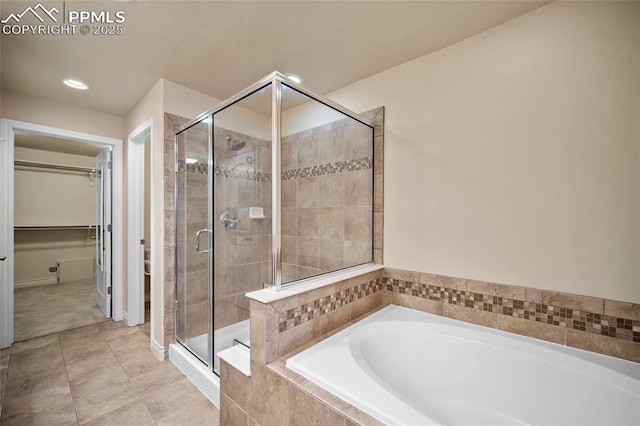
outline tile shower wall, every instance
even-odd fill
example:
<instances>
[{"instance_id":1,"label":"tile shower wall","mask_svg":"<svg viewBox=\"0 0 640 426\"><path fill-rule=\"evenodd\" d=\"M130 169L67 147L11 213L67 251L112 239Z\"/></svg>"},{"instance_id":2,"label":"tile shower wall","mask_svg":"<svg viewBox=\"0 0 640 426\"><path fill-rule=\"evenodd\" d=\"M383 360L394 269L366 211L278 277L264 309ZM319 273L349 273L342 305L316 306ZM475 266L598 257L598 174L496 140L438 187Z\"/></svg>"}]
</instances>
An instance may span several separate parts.
<instances>
[{"instance_id":1,"label":"tile shower wall","mask_svg":"<svg viewBox=\"0 0 640 426\"><path fill-rule=\"evenodd\" d=\"M216 329L249 318L249 304L243 293L261 288L271 275L270 235L271 227L271 195L269 170L271 166L270 142L220 128L214 128L214 158L218 161L214 165L214 257L214 319ZM178 161L178 189L186 197L178 202L179 224L179 233L175 228L175 178L174 133L190 119L165 113L165 301L164 308L165 348L174 341L175 327L174 305L175 295L175 244L178 236L182 239L179 245L188 251L195 246L195 234L197 230L207 228L208 178L206 166L201 163L187 164L183 161ZM180 250L177 254L180 260L178 274L188 286L180 291L180 314L184 316L180 321L186 328L180 332L191 337L207 333L209 321L208 268L207 257ZM189 135L190 155L206 155L208 144L207 131L194 129ZM232 212L239 220L233 229L225 229L218 220L224 210ZM263 207L267 219L249 219L249 207ZM226 136L246 143L242 150L231 151Z\"/></svg>"},{"instance_id":2,"label":"tile shower wall","mask_svg":"<svg viewBox=\"0 0 640 426\"><path fill-rule=\"evenodd\" d=\"M244 293L261 288L271 281L271 147L270 141L215 127L214 132L214 236L214 324L217 329L249 318L249 303ZM231 213L239 220L234 227L224 228L219 219L224 212ZM263 209L265 218L250 218L250 207L259 207ZM245 143L244 147L238 150L232 150L230 140Z\"/></svg>"},{"instance_id":3,"label":"tile shower wall","mask_svg":"<svg viewBox=\"0 0 640 426\"><path fill-rule=\"evenodd\" d=\"M208 291L209 285L208 271L209 267L208 256L196 253L193 248L196 247L196 231L208 228L208 178L206 172L206 161L208 157L208 128L204 122L194 126L179 136L176 182L178 220L175 235L177 245L178 309L177 334L184 340L208 333L209 313ZM199 160L194 164L187 164L184 158L191 158Z\"/></svg>"},{"instance_id":4,"label":"tile shower wall","mask_svg":"<svg viewBox=\"0 0 640 426\"><path fill-rule=\"evenodd\" d=\"M176 130L189 121L188 119L171 114L165 113L164 118L164 204L165 208L164 215L165 230L164 237L164 316L163 320L164 326L164 348L167 353L170 343L175 342L175 314L174 310L175 292L175 245L176 241L175 214L175 148L174 137Z\"/></svg>"},{"instance_id":5,"label":"tile shower wall","mask_svg":"<svg viewBox=\"0 0 640 426\"><path fill-rule=\"evenodd\" d=\"M371 132L369 128L349 118L345 118L310 129L283 137L282 144L282 266L283 282L288 282L372 261L373 195L372 189L374 170Z\"/></svg>"}]
</instances>

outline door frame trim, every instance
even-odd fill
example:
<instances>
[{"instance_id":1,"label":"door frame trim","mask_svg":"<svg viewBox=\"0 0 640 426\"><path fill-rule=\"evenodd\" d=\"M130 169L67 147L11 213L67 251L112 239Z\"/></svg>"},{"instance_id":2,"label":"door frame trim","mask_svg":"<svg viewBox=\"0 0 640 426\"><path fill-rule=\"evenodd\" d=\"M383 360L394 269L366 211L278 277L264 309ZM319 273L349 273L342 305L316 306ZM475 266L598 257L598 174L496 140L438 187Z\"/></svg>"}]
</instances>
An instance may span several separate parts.
<instances>
[{"instance_id":1,"label":"door frame trim","mask_svg":"<svg viewBox=\"0 0 640 426\"><path fill-rule=\"evenodd\" d=\"M5 205L5 218L4 223L0 223L8 232L4 241L0 241L0 247L5 247L8 251L7 256L11 256L6 265L5 276L0 281L0 315L0 348L10 347L13 342L14 334L14 304L13 300L14 286L14 243L13 239L14 217L14 170L13 166L14 150L14 136L16 131L21 131L55 137L75 140L81 142L111 146L113 155L112 159L113 187L112 207L113 211L112 222L113 232L112 236L113 252L121 255L112 257L112 319L118 321L122 320L123 262L123 140L74 131L32 123L2 118L0 122L0 134L4 140L0 147L5 153L6 162L10 162L0 177L0 188L7 199Z\"/></svg>"},{"instance_id":2,"label":"door frame trim","mask_svg":"<svg viewBox=\"0 0 640 426\"><path fill-rule=\"evenodd\" d=\"M127 263L127 309L125 313L126 320L128 327L145 323L144 270L144 255L139 243L140 236L144 236L144 206L145 185L144 180L146 171L144 153L146 143L150 143L153 139L153 117L150 117L127 136L127 163L128 167L127 180L127 216L128 220L127 229L128 248ZM149 168L153 171L153 156L151 156Z\"/></svg>"}]
</instances>

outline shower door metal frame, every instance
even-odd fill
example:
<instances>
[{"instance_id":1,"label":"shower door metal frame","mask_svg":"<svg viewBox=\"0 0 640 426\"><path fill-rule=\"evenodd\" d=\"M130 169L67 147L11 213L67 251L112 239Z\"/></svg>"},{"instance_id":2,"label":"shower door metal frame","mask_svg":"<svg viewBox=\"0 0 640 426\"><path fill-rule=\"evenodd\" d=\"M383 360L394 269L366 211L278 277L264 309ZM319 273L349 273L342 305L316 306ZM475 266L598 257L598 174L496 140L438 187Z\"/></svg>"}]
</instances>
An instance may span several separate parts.
<instances>
[{"instance_id":1,"label":"shower door metal frame","mask_svg":"<svg viewBox=\"0 0 640 426\"><path fill-rule=\"evenodd\" d=\"M272 285L277 290L282 289L281 240L281 205L280 201L281 193L281 126L282 84L292 88L318 102L338 111L355 120L373 129L373 123L360 117L357 113L325 97L294 82L281 73L275 71L209 110L201 114L178 129L175 137L177 157L177 135L208 117L212 118L209 124L210 155L209 164L210 172L212 168L213 116L217 113L272 83L272 221ZM213 311L213 302L212 257L210 257L210 291L211 314ZM212 332L210 332L210 348L213 352L213 343ZM292 285L304 280L297 280L284 286ZM176 187L176 213L177 209L177 185ZM210 321L210 329L213 329L213 321ZM177 287L176 289L176 310L177 308ZM209 191L213 191L212 184ZM209 354L212 361L213 355Z\"/></svg>"},{"instance_id":2,"label":"shower door metal frame","mask_svg":"<svg viewBox=\"0 0 640 426\"><path fill-rule=\"evenodd\" d=\"M206 115L196 120L192 120L186 125L177 130L174 136L174 208L175 214L174 223L176 238L174 246L174 339L191 353L207 365L213 371L214 360L213 347L213 300L214 296L213 285L213 225L212 221L213 209L213 118L207 122L208 131L207 144L208 148L207 159L207 196L209 201L207 205L207 227L196 232L195 249L198 254L208 254L208 302L211 309L208 309L207 354L206 361L184 343L178 340L178 320L179 316L178 287L179 283L178 251L179 210L178 157L179 134L198 124L207 118ZM209 248L200 251L199 234L206 230L209 234ZM186 171L186 155L185 157L185 173Z\"/></svg>"}]
</instances>

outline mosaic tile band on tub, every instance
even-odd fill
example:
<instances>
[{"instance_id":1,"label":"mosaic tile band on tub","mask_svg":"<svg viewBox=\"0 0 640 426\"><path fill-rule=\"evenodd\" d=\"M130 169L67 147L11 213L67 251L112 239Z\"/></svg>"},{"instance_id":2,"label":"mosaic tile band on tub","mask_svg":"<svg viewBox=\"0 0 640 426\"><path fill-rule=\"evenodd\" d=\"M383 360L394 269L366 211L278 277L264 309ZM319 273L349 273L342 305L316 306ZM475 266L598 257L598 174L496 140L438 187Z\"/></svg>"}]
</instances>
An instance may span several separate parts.
<instances>
[{"instance_id":1,"label":"mosaic tile band on tub","mask_svg":"<svg viewBox=\"0 0 640 426\"><path fill-rule=\"evenodd\" d=\"M283 332L312 319L316 318L333 311L348 304L379 291L382 287L382 283L380 279L376 279L353 287L342 291L336 292L332 294L301 305L280 314L279 319L279 331Z\"/></svg>"},{"instance_id":2,"label":"mosaic tile band on tub","mask_svg":"<svg viewBox=\"0 0 640 426\"><path fill-rule=\"evenodd\" d=\"M565 329L583 332L591 335L612 338L616 342L625 342L630 345L630 352L609 354L638 362L640 351L640 305L629 303L608 301L582 296L547 292L534 289L479 282L470 280L404 271L386 270L383 277L303 303L278 314L278 331L282 333L379 291L386 291L392 295L410 296L416 300L427 300L447 306L455 306L485 313L495 314L499 317L510 317L552 327L559 330ZM625 316L605 314L605 302L623 306ZM565 303L545 302L543 295L554 294ZM541 299L536 301L528 300L527 293ZM585 298L590 306L579 308ZM466 285L473 289L484 289L484 292L469 290ZM400 275L405 279L393 277ZM565 343L563 340L556 343Z\"/></svg>"},{"instance_id":3,"label":"mosaic tile band on tub","mask_svg":"<svg viewBox=\"0 0 640 426\"><path fill-rule=\"evenodd\" d=\"M588 312L552 305L502 297L415 282L404 281L383 276L383 287L389 291L405 294L488 312L494 312L500 315L505 315L548 324L561 327L566 327L574 329L635 342L640 342L640 322L627 318L619 318L592 312Z\"/></svg>"}]
</instances>

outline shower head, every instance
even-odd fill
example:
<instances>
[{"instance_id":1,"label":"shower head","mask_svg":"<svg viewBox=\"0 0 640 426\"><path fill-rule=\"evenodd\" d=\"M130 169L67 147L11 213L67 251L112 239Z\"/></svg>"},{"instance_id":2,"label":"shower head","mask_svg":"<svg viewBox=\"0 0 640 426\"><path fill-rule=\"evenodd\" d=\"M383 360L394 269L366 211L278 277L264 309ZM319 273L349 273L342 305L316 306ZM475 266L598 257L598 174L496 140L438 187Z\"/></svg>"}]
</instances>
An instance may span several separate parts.
<instances>
[{"instance_id":1,"label":"shower head","mask_svg":"<svg viewBox=\"0 0 640 426\"><path fill-rule=\"evenodd\" d=\"M226 139L228 143L229 149L233 151L236 151L240 150L246 146L246 142L240 141L234 138L229 135L225 136L225 140Z\"/></svg>"}]
</instances>

